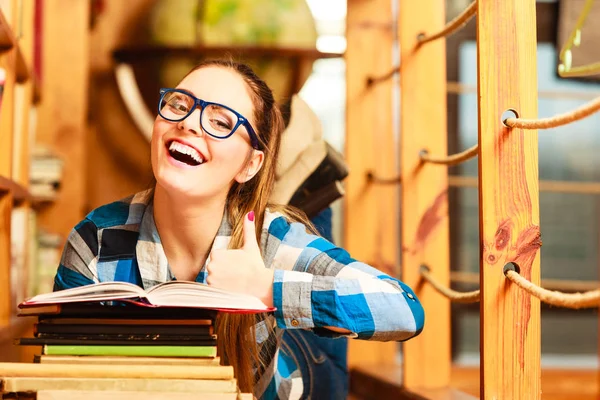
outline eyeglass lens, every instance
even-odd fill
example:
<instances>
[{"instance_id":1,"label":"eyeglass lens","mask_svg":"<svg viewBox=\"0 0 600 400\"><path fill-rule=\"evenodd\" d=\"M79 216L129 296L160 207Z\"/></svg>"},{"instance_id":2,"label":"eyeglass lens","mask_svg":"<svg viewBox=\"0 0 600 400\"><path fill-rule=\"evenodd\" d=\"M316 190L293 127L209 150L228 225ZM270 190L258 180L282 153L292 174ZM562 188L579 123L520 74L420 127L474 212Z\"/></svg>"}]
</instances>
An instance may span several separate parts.
<instances>
[{"instance_id":1,"label":"eyeglass lens","mask_svg":"<svg viewBox=\"0 0 600 400\"><path fill-rule=\"evenodd\" d=\"M238 120L237 115L230 110L217 104L207 104L201 114L201 124L203 129L212 135L219 137L223 137L228 136L236 125ZM182 120L188 116L193 110L195 103L195 99L188 94L172 91L165 93L162 99L159 110L160 115L167 120L178 121Z\"/></svg>"}]
</instances>

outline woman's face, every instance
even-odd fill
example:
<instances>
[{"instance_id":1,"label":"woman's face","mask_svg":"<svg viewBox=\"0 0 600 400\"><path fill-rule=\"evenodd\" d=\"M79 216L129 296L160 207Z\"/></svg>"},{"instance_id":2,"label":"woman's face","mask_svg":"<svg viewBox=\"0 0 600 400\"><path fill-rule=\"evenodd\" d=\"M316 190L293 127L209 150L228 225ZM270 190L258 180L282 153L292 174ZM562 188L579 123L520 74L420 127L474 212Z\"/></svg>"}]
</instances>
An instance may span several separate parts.
<instances>
[{"instance_id":1,"label":"woman's face","mask_svg":"<svg viewBox=\"0 0 600 400\"><path fill-rule=\"evenodd\" d=\"M171 122L158 115L154 123L151 147L151 158L153 171L158 184L170 192L196 197L210 198L216 196L225 197L233 181L244 182L253 177L260 169L264 156L262 152L252 149L248 133L243 125L239 126L233 135L225 139L214 138L206 133L200 125L201 108L196 108L185 120L177 122ZM230 69L216 66L208 66L194 71L184 78L177 87L188 92L199 99L224 105L243 115L255 127L253 103L244 80L238 73ZM251 153L250 162L246 162Z\"/></svg>"}]
</instances>

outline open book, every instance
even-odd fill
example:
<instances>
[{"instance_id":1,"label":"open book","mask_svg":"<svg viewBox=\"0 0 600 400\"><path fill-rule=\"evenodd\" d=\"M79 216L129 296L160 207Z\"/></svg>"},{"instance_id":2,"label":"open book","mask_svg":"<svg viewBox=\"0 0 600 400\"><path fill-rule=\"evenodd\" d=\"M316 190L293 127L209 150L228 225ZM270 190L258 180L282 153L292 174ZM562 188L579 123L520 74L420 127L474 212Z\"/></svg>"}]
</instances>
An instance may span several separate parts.
<instances>
[{"instance_id":1,"label":"open book","mask_svg":"<svg viewBox=\"0 0 600 400\"><path fill-rule=\"evenodd\" d=\"M200 283L188 281L170 281L155 286L147 291L133 284L124 282L105 282L78 287L55 292L38 295L20 304L19 308L23 309L48 305L87 302L123 301L146 307L171 307L198 308L236 312L264 312L275 310L267 306L258 298L248 295L230 292Z\"/></svg>"}]
</instances>

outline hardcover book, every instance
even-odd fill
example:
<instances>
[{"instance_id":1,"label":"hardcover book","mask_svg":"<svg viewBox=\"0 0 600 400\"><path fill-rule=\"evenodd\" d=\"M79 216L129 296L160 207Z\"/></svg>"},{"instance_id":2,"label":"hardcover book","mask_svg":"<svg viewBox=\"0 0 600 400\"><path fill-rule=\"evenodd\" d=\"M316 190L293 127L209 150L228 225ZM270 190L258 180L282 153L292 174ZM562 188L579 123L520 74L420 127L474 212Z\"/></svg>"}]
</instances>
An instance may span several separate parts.
<instances>
[{"instance_id":1,"label":"hardcover book","mask_svg":"<svg viewBox=\"0 0 600 400\"><path fill-rule=\"evenodd\" d=\"M228 312L249 313L257 313L275 310L267 306L258 298L244 294L234 293L196 282L184 281L171 281L157 285L146 291L136 285L125 282L104 282L38 295L18 305L21 310L25 310L30 307L43 308L51 306L47 311L51 313L52 306L70 303L93 302L105 302L114 301L132 303L138 306L154 308L161 307L170 307L209 309ZM36 315L31 313L23 312L19 314Z\"/></svg>"}]
</instances>

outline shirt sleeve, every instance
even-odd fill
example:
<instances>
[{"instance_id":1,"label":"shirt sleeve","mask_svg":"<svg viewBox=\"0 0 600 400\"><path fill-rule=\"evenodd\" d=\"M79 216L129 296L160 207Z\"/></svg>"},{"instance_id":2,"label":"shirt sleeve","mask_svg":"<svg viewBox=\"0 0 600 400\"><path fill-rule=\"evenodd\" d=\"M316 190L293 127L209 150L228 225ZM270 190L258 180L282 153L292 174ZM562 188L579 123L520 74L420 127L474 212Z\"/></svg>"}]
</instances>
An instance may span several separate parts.
<instances>
[{"instance_id":1,"label":"shirt sleeve","mask_svg":"<svg viewBox=\"0 0 600 400\"><path fill-rule=\"evenodd\" d=\"M277 248L271 262L266 265L274 268L273 299L276 310L275 315L278 327L285 329L303 328L312 330L318 334L332 337L347 336L380 341L403 341L418 335L424 327L424 311L415 293L404 283L368 265L355 260L343 249L320 237L307 233L304 225L300 223L288 223L283 216L273 220L268 228L270 248ZM323 328L327 326L340 327L351 331L352 335L341 335Z\"/></svg>"},{"instance_id":2,"label":"shirt sleeve","mask_svg":"<svg viewBox=\"0 0 600 400\"><path fill-rule=\"evenodd\" d=\"M98 254L98 238L96 225L91 221L86 219L79 223L71 232L64 247L60 263L54 281L54 291L92 284L98 282L96 271L97 258Z\"/></svg>"}]
</instances>

